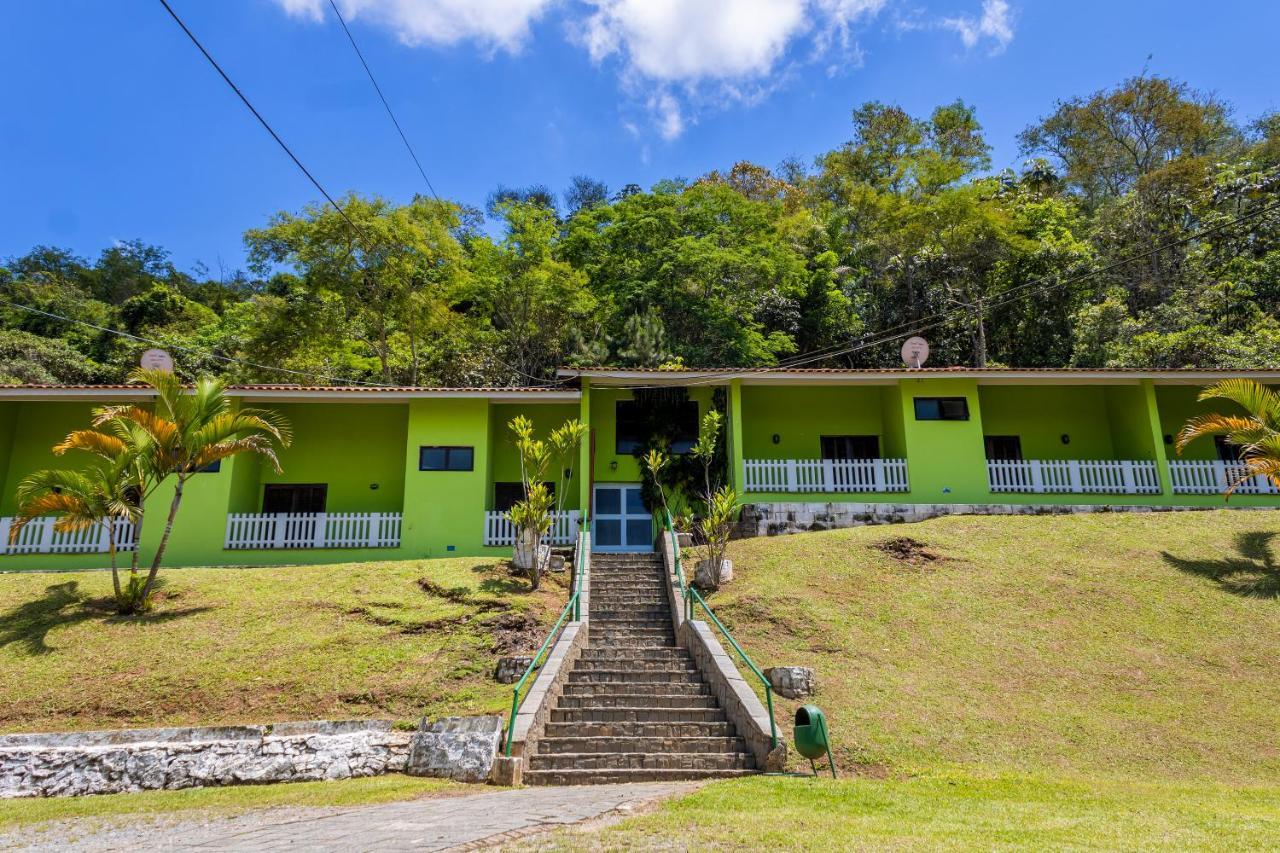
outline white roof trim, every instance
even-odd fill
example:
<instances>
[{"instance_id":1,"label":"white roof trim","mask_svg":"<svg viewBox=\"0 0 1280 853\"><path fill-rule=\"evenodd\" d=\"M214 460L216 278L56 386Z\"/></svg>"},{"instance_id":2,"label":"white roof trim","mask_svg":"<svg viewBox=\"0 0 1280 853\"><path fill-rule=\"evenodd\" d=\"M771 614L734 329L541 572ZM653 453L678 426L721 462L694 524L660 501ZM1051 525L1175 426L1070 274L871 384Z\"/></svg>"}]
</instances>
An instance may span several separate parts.
<instances>
[{"instance_id":1,"label":"white roof trim","mask_svg":"<svg viewBox=\"0 0 1280 853\"><path fill-rule=\"evenodd\" d=\"M563 390L540 392L524 392L512 390L456 389L363 391L352 389L319 390L257 389L228 389L227 395L232 398L279 402L300 401L331 401L349 403L401 402L414 399L485 399L496 402L516 402L538 404L579 402L582 397L579 390ZM0 401L89 401L100 402L148 399L155 394L150 388L127 389L115 388L29 388L0 386Z\"/></svg>"}]
</instances>

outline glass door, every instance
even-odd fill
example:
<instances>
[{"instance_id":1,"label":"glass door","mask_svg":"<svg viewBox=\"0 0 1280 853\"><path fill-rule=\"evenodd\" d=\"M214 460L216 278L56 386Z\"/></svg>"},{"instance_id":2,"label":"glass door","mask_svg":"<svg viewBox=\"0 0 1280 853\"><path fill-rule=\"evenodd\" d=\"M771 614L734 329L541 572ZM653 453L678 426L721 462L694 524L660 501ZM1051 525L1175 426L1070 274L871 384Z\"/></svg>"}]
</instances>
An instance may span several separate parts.
<instances>
[{"instance_id":1,"label":"glass door","mask_svg":"<svg viewBox=\"0 0 1280 853\"><path fill-rule=\"evenodd\" d=\"M594 491L594 503L592 525L592 550L604 552L652 552L654 539L651 514L645 509L641 495L641 486L636 484L596 484Z\"/></svg>"}]
</instances>

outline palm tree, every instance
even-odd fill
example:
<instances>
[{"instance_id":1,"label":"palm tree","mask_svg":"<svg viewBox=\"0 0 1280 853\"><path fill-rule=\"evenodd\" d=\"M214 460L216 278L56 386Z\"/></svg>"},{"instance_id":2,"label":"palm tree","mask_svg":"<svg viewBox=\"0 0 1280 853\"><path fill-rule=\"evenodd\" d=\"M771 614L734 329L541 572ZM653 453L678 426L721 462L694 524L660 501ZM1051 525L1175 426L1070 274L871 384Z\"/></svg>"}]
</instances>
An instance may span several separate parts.
<instances>
[{"instance_id":1,"label":"palm tree","mask_svg":"<svg viewBox=\"0 0 1280 853\"><path fill-rule=\"evenodd\" d=\"M1280 393L1252 380L1236 378L1224 380L1203 390L1198 397L1199 401L1222 399L1235 403L1245 411L1241 415L1209 414L1192 417L1177 435L1176 448L1179 454L1192 441L1202 436L1221 435L1241 449L1240 465L1235 481L1229 484L1226 494L1228 498L1237 487L1250 478L1261 474L1280 488Z\"/></svg>"},{"instance_id":2,"label":"palm tree","mask_svg":"<svg viewBox=\"0 0 1280 853\"><path fill-rule=\"evenodd\" d=\"M153 408L130 404L105 407L95 411L94 426L112 425L134 449L139 469L146 474L152 491L172 474L177 479L164 528L140 597L144 607L154 586L186 485L191 477L214 463L244 453L253 453L267 460L278 474L281 470L274 445L289 446L292 435L287 421L276 413L255 409L234 409L221 379L203 378L186 390L177 377L168 372L142 369L132 372L129 381L151 385L156 393Z\"/></svg>"},{"instance_id":3,"label":"palm tree","mask_svg":"<svg viewBox=\"0 0 1280 853\"><path fill-rule=\"evenodd\" d=\"M53 529L64 532L102 526L107 534L115 599L122 613L132 609L122 592L118 571L117 550L117 524L121 521L136 521L141 512L132 478L131 461L125 453L112 460L97 462L80 471L49 469L37 471L20 482L17 490L18 510L11 527L10 540L15 540L21 528L37 517L50 514L57 515Z\"/></svg>"}]
</instances>

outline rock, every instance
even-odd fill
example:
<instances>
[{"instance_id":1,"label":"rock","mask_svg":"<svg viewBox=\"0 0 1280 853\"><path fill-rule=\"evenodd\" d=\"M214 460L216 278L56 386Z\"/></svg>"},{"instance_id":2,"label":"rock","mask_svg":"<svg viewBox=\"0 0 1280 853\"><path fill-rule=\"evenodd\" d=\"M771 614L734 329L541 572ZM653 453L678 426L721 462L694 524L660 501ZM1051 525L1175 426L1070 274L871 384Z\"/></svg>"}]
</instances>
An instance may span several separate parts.
<instances>
[{"instance_id":1,"label":"rock","mask_svg":"<svg viewBox=\"0 0 1280 853\"><path fill-rule=\"evenodd\" d=\"M551 554L548 559L546 570L550 572L563 572L566 568L566 559L564 555L556 554Z\"/></svg>"},{"instance_id":2,"label":"rock","mask_svg":"<svg viewBox=\"0 0 1280 853\"><path fill-rule=\"evenodd\" d=\"M502 733L502 718L498 716L444 718L433 723L424 718L412 740L405 771L409 775L442 777L467 782L485 782L490 776Z\"/></svg>"},{"instance_id":3,"label":"rock","mask_svg":"<svg viewBox=\"0 0 1280 853\"><path fill-rule=\"evenodd\" d=\"M9 797L95 794L259 782L283 782L371 775L404 769L411 735L392 730L390 721L315 721L302 723L285 723L272 727L237 727L131 730L6 736L0 743L0 799Z\"/></svg>"},{"instance_id":4,"label":"rock","mask_svg":"<svg viewBox=\"0 0 1280 853\"><path fill-rule=\"evenodd\" d=\"M816 682L814 670L808 667L792 666L766 668L764 674L775 691L786 698L795 699L811 696L815 692Z\"/></svg>"},{"instance_id":5,"label":"rock","mask_svg":"<svg viewBox=\"0 0 1280 853\"><path fill-rule=\"evenodd\" d=\"M694 538L692 533L686 532L677 532L677 541L681 549L693 548L694 543Z\"/></svg>"},{"instance_id":6,"label":"rock","mask_svg":"<svg viewBox=\"0 0 1280 853\"><path fill-rule=\"evenodd\" d=\"M516 787L522 785L522 758L518 756L499 756L495 761L493 768L491 780L495 785Z\"/></svg>"},{"instance_id":7,"label":"rock","mask_svg":"<svg viewBox=\"0 0 1280 853\"><path fill-rule=\"evenodd\" d=\"M503 657L498 660L494 675L496 681L503 684L513 684L521 677L533 661L531 657L518 656L514 657Z\"/></svg>"},{"instance_id":8,"label":"rock","mask_svg":"<svg viewBox=\"0 0 1280 853\"><path fill-rule=\"evenodd\" d=\"M711 560L701 560L696 563L693 584L700 589L707 590L716 588L720 585L733 579L733 561L725 558L722 562L719 583L716 583L712 575Z\"/></svg>"}]
</instances>

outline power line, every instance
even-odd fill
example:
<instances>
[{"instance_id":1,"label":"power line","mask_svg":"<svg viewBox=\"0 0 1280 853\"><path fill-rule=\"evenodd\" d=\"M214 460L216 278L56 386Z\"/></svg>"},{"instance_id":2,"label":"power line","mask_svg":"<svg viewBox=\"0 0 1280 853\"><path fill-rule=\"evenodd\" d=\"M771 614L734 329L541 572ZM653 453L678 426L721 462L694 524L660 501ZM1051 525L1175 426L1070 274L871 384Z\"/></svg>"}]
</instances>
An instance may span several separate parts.
<instances>
[{"instance_id":1,"label":"power line","mask_svg":"<svg viewBox=\"0 0 1280 853\"><path fill-rule=\"evenodd\" d=\"M1051 277L1045 276L1012 288L987 305L989 311L1029 296L1036 292L1047 292L1109 272L1133 262L1143 260L1168 249L1182 246L1280 208L1280 200L1202 230L1075 276L1045 284ZM866 336L853 345L834 349L830 347L811 353L802 354L773 366L746 368L734 373L741 374L764 373L779 369L791 369L825 359L838 357L878 346L947 324L957 316L967 314L963 308L950 312L943 312L900 324L878 332L868 340ZM718 384L724 381L724 373L703 373L700 378L694 370L694 376L702 381L681 383L687 387L708 384ZM663 385L642 385L609 386L634 390L667 387ZM937 322L925 323L936 318Z\"/></svg>"},{"instance_id":2,"label":"power line","mask_svg":"<svg viewBox=\"0 0 1280 853\"><path fill-rule=\"evenodd\" d=\"M442 201L432 185L420 161L395 115L345 20L337 7L335 0L329 0L329 4L340 23L352 47L360 61L374 89L382 103L388 116L396 129L404 145L432 196L438 201Z\"/></svg>"},{"instance_id":3,"label":"power line","mask_svg":"<svg viewBox=\"0 0 1280 853\"><path fill-rule=\"evenodd\" d=\"M392 387L377 383L364 382L357 380L343 379L286 368L261 364L242 359L205 352L173 343L168 343L74 318L4 299L0 299L0 306L12 308L77 325L138 342L187 353L196 357L207 357L224 363L237 364L261 370L275 371L292 375L321 380L328 383L365 386L370 387Z\"/></svg>"},{"instance_id":4,"label":"power line","mask_svg":"<svg viewBox=\"0 0 1280 853\"><path fill-rule=\"evenodd\" d=\"M166 0L159 0L159 2L201 53L275 141L352 229L356 233L367 238L363 231L350 219L342 208L301 161L234 82L178 15Z\"/></svg>"}]
</instances>

